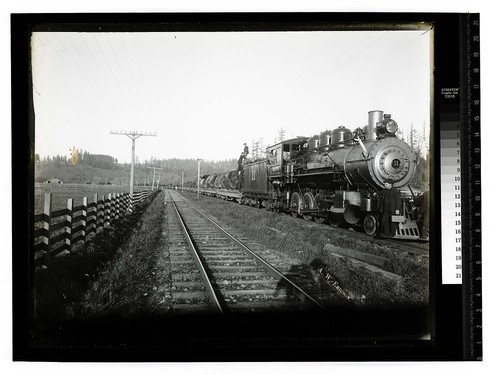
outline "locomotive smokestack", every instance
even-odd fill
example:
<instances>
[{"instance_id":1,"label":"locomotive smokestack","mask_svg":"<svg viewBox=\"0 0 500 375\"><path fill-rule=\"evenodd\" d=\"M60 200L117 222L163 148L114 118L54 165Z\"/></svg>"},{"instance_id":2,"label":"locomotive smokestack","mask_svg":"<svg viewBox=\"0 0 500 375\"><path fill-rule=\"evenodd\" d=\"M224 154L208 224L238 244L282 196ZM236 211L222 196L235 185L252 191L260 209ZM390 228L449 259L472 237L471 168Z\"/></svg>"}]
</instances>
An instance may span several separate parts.
<instances>
[{"instance_id":1,"label":"locomotive smokestack","mask_svg":"<svg viewBox=\"0 0 500 375\"><path fill-rule=\"evenodd\" d=\"M368 127L367 129L366 140L376 140L377 136L376 127L377 129L377 123L383 121L383 111L377 110L372 111L368 112Z\"/></svg>"}]
</instances>

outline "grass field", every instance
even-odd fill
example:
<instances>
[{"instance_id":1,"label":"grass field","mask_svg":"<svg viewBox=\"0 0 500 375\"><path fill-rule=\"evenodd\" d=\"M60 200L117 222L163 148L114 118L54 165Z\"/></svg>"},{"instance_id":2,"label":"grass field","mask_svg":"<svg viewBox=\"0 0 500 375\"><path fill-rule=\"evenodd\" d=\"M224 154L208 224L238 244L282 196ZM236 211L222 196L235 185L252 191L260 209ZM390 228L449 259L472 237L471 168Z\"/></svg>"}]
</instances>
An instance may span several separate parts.
<instances>
[{"instance_id":1,"label":"grass field","mask_svg":"<svg viewBox=\"0 0 500 375\"><path fill-rule=\"evenodd\" d=\"M48 184L39 183L35 184L34 207L35 214L43 213L44 201L44 194L52 192L52 210L57 210L65 208L67 203L67 199L74 198L74 205L81 205L84 197L88 197L91 203L96 192L98 195L98 199L102 199L103 195L111 193L124 193L129 192L129 186L125 185L101 185L79 184ZM134 190L135 192L152 189L149 186L135 186Z\"/></svg>"}]
</instances>

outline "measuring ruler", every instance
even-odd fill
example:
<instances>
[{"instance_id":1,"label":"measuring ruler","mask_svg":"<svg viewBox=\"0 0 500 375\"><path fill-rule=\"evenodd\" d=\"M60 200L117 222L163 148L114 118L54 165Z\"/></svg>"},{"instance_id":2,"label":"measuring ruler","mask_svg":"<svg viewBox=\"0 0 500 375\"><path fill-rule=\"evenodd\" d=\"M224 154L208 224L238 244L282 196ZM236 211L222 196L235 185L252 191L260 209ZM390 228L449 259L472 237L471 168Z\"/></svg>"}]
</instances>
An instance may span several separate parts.
<instances>
[{"instance_id":1,"label":"measuring ruler","mask_svg":"<svg viewBox=\"0 0 500 375\"><path fill-rule=\"evenodd\" d=\"M466 67L465 71L466 95L463 99L462 107L465 111L465 125L462 135L462 146L464 162L463 177L463 186L465 190L462 198L463 270L464 329L465 340L464 353L464 358L471 360L482 360L482 309L481 230L481 183L480 176L481 166L480 143L480 64L479 41L479 14L468 14L464 25L466 48Z\"/></svg>"},{"instance_id":2,"label":"measuring ruler","mask_svg":"<svg viewBox=\"0 0 500 375\"><path fill-rule=\"evenodd\" d=\"M480 150L480 90L479 67L479 14L466 14L461 22L460 27L462 32L460 42L462 49L460 55L460 84L456 87L442 87L440 94L441 109L440 115L441 186L442 284L455 284L462 285L464 347L464 359L480 360L482 356L482 298L481 275L481 192L480 171L481 167Z\"/></svg>"}]
</instances>

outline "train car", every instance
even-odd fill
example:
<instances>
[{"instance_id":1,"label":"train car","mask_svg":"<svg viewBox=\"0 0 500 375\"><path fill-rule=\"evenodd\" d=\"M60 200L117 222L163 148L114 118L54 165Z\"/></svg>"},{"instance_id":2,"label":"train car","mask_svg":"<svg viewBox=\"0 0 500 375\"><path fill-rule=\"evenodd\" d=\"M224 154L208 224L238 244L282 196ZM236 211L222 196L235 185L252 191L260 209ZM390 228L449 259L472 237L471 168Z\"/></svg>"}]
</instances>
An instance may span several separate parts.
<instances>
[{"instance_id":1,"label":"train car","mask_svg":"<svg viewBox=\"0 0 500 375\"><path fill-rule=\"evenodd\" d=\"M211 174L200 177L200 183L199 190L201 194L209 196L217 197L222 199L233 200L240 202L242 201L242 194L239 188L239 184L240 176L237 170L233 170L228 172ZM197 180L187 184L192 191L198 191Z\"/></svg>"},{"instance_id":2,"label":"train car","mask_svg":"<svg viewBox=\"0 0 500 375\"><path fill-rule=\"evenodd\" d=\"M263 206L265 207L269 207L273 196L273 192L268 175L268 164L267 159L259 159L261 160L250 161L243 164L243 180L242 189L243 197L241 203L257 207Z\"/></svg>"},{"instance_id":3,"label":"train car","mask_svg":"<svg viewBox=\"0 0 500 375\"><path fill-rule=\"evenodd\" d=\"M237 170L233 170L224 174L224 177L221 182L224 189L229 190L233 190L238 189L238 187L239 175Z\"/></svg>"}]
</instances>

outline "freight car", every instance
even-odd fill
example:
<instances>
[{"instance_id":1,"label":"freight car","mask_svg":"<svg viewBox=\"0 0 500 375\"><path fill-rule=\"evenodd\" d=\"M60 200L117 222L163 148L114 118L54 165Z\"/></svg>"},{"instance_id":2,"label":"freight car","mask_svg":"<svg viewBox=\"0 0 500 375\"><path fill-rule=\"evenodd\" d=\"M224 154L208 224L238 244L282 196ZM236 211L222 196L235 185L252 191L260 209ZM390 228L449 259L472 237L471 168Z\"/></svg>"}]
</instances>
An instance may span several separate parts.
<instances>
[{"instance_id":1,"label":"freight car","mask_svg":"<svg viewBox=\"0 0 500 375\"><path fill-rule=\"evenodd\" d=\"M228 172L205 175L200 177L200 185L201 193L205 195L216 197L226 200L234 200L241 203L243 195L240 188L240 185L243 180L242 172L237 170L232 170ZM191 183L192 187L196 187L196 183Z\"/></svg>"},{"instance_id":2,"label":"freight car","mask_svg":"<svg viewBox=\"0 0 500 375\"><path fill-rule=\"evenodd\" d=\"M391 116L380 111L369 111L367 126L352 131L341 126L331 131L325 131L313 137L298 137L278 143L267 148L265 158L245 161L239 170L206 176L200 186L206 194L236 200L241 203L271 210L288 212L295 216L321 223L328 220L334 226L353 226L364 229L367 234L374 236L380 233L383 217L381 201L387 182L391 182L398 191L396 206L401 208L389 215L389 220L395 227L395 238L418 239L420 235L417 219L409 208L411 197L402 190L412 181L416 171L416 155L410 146L396 136L398 126Z\"/></svg>"}]
</instances>

